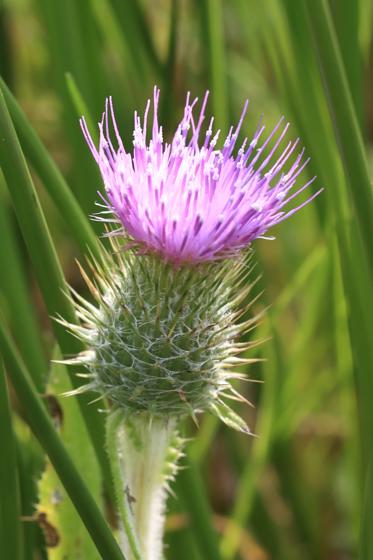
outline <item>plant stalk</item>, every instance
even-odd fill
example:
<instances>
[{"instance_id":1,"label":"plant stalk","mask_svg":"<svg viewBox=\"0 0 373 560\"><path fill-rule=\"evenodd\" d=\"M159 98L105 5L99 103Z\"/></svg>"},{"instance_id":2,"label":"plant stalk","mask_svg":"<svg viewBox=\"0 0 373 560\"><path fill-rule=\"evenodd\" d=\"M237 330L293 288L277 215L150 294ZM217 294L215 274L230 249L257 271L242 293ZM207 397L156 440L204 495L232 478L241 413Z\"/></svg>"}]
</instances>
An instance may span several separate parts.
<instances>
[{"instance_id":1,"label":"plant stalk","mask_svg":"<svg viewBox=\"0 0 373 560\"><path fill-rule=\"evenodd\" d=\"M173 476L176 470L175 464L180 454L181 439L176 436L176 419L154 418L147 414L141 414L131 417L120 409L110 414L107 424L107 448L111 465L120 521L120 541L122 550L127 560L161 560L163 556L163 535L168 482Z\"/></svg>"}]
</instances>

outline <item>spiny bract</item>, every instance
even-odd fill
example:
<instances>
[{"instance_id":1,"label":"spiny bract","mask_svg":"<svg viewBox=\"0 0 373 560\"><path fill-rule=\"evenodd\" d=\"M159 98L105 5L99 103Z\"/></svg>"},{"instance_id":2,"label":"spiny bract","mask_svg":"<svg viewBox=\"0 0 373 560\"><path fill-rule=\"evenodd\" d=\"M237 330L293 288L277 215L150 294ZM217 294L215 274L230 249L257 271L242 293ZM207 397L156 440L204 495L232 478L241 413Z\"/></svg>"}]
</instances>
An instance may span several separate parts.
<instances>
[{"instance_id":1,"label":"spiny bract","mask_svg":"<svg viewBox=\"0 0 373 560\"><path fill-rule=\"evenodd\" d=\"M85 276L98 305L94 306L73 291L76 307L83 325L68 325L71 331L82 339L89 349L70 362L84 364L92 380L83 389L96 391L110 399L114 405L133 413L145 412L155 416L178 416L210 410L228 424L243 431L248 431L246 424L224 403L224 398L243 399L231 385L231 380L242 376L231 369L239 363L253 361L237 358L238 354L251 345L235 342L238 335L248 331L255 324L255 319L246 318L247 307L246 300L251 288L247 281L248 268L243 256L224 263L205 263L199 266L175 268L172 264L166 264L154 255L137 255L128 250L116 252L116 259L107 256L104 265L92 264L96 278L95 286Z\"/></svg>"}]
</instances>

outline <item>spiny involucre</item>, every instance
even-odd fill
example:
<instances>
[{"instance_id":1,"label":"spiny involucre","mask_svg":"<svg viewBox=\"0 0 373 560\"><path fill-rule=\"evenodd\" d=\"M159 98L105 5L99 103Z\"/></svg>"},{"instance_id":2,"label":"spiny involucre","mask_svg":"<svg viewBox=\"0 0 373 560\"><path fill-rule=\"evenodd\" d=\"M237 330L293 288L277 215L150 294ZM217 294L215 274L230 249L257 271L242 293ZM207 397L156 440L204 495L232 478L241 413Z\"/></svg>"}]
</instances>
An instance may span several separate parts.
<instances>
[{"instance_id":1,"label":"spiny involucre","mask_svg":"<svg viewBox=\"0 0 373 560\"><path fill-rule=\"evenodd\" d=\"M303 160L303 150L296 156L298 141L289 142L278 156L277 151L288 129L281 120L261 146L258 145L265 127L260 125L249 143L246 138L238 150L234 152L247 108L246 102L236 129L231 128L221 149L216 149L219 132L213 133L213 118L202 134L207 98L207 93L197 119L193 115L197 101L187 96L183 117L172 140L166 143L157 119L159 90L154 88L152 136L147 140L150 101L147 102L143 123L135 112L133 153L125 151L115 119L111 97L107 101L100 127L99 148L94 145L83 118L81 124L85 137L101 172L105 187L104 209L97 218L118 225L107 234L113 238L114 256L102 253L104 264L93 263L95 285L88 281L97 302L97 307L75 294L77 309L83 325L68 325L87 345L89 350L75 359L85 365L92 379L85 389L92 389L109 398L114 405L131 413L170 417L210 410L237 429L249 431L245 424L225 403L225 398L240 398L230 381L241 376L232 369L241 360L236 356L251 345L237 343L237 338L252 327L255 320L247 317L249 291L247 257L247 248L254 239L265 235L268 229L291 215L315 197L318 192L291 210L284 210L284 206L309 186L312 180L293 192L297 178L308 162ZM114 132L116 147L110 138L110 126Z\"/></svg>"}]
</instances>

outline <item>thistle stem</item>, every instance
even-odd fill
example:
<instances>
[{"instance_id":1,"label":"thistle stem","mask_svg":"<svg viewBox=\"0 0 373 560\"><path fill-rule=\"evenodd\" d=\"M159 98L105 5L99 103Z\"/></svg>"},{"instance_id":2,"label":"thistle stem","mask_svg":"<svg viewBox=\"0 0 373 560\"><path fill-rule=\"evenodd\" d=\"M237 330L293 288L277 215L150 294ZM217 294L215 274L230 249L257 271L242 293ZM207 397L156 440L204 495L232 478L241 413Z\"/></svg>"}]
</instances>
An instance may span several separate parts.
<instances>
[{"instance_id":1,"label":"thistle stem","mask_svg":"<svg viewBox=\"0 0 373 560\"><path fill-rule=\"evenodd\" d=\"M131 552L131 557L135 560L141 560L140 547L135 532L130 505L127 499L125 482L122 477L120 453L118 453L117 443L119 426L123 421L123 415L122 411L118 410L109 415L107 422L106 439L106 443L111 465L112 474L117 501L118 511L123 528L127 538L128 546Z\"/></svg>"},{"instance_id":2,"label":"thistle stem","mask_svg":"<svg viewBox=\"0 0 373 560\"><path fill-rule=\"evenodd\" d=\"M107 446L111 463L121 525L120 537L122 550L128 560L160 560L162 556L165 504L167 496L167 481L175 472L175 458L179 457L179 452L174 450L176 420L155 419L147 414L130 417L121 410L117 410L109 416L107 427Z\"/></svg>"}]
</instances>

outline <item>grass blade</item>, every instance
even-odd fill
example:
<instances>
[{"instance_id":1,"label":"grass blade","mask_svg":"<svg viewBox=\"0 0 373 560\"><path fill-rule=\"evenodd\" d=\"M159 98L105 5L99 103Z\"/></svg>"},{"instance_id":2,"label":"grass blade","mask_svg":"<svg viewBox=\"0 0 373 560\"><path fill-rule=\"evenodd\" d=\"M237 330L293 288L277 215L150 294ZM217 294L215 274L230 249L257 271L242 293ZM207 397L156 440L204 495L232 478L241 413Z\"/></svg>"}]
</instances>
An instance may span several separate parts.
<instances>
[{"instance_id":1,"label":"grass blade","mask_svg":"<svg viewBox=\"0 0 373 560\"><path fill-rule=\"evenodd\" d=\"M19 479L21 502L21 513L23 517L32 518L35 516L38 497L37 481L41 475L44 463L45 457L44 453L28 428L19 421L17 428L26 428L22 431L22 435L17 435L16 439L17 449L17 463L19 475ZM40 551L40 560L46 560L45 554L44 539L41 528L35 523L25 521L22 525L23 553L23 560L35 560L35 550Z\"/></svg>"},{"instance_id":2,"label":"grass blade","mask_svg":"<svg viewBox=\"0 0 373 560\"><path fill-rule=\"evenodd\" d=\"M207 66L212 98L212 114L216 117L215 125L222 130L223 134L228 133L229 123L229 113L228 94L226 78L225 32L224 28L223 7L221 0L204 0L200 3L202 31L206 43L208 58Z\"/></svg>"},{"instance_id":3,"label":"grass blade","mask_svg":"<svg viewBox=\"0 0 373 560\"><path fill-rule=\"evenodd\" d=\"M60 479L76 508L90 535L102 557L108 560L123 560L123 556L102 515L70 457L60 440L42 403L33 386L29 375L4 327L0 320L0 345L14 389L27 417L31 429L50 459Z\"/></svg>"},{"instance_id":4,"label":"grass blade","mask_svg":"<svg viewBox=\"0 0 373 560\"><path fill-rule=\"evenodd\" d=\"M364 247L362 247L356 225L352 220L349 229L338 227L340 246L342 271L349 305L349 330L355 365L355 387L359 404L360 420L360 437L363 455L363 480L367 486L363 491L363 495L367 496L371 490L373 449L371 435L373 420L371 401L373 393L373 385L371 373L373 366L373 354L371 344L373 334L371 297L366 295L372 293L373 253L372 249L373 213L373 192L367 168L364 148L344 67L328 5L322 0L317 0L311 7L309 2L305 3L324 80L325 91L328 97L334 126L357 215L360 234L363 239ZM363 505L363 530L361 536L361 558L369 558L371 538L365 529L365 525L370 506L367 498ZM370 264L370 275L367 266L365 260Z\"/></svg>"},{"instance_id":5,"label":"grass blade","mask_svg":"<svg viewBox=\"0 0 373 560\"><path fill-rule=\"evenodd\" d=\"M180 0L172 0L170 18L170 22L168 40L168 45L167 58L165 64L163 87L163 93L160 111L161 121L166 130L171 124L171 118L175 113L175 106L174 85L176 65L176 59L178 39L179 18L180 8Z\"/></svg>"},{"instance_id":6,"label":"grass blade","mask_svg":"<svg viewBox=\"0 0 373 560\"><path fill-rule=\"evenodd\" d=\"M73 104L76 110L76 114L77 118L84 116L87 123L88 128L91 132L92 138L95 144L98 144L99 140L97 132L97 128L91 119L89 111L84 99L83 98L74 78L72 74L68 72L65 77L68 90Z\"/></svg>"},{"instance_id":7,"label":"grass blade","mask_svg":"<svg viewBox=\"0 0 373 560\"><path fill-rule=\"evenodd\" d=\"M26 156L36 171L64 220L72 236L84 252L89 248L98 259L99 257L99 252L97 239L89 222L58 168L54 162L31 125L28 121L24 113L4 81L0 77L0 85L15 127Z\"/></svg>"},{"instance_id":8,"label":"grass blade","mask_svg":"<svg viewBox=\"0 0 373 560\"><path fill-rule=\"evenodd\" d=\"M49 80L54 86L62 105L62 135L66 138L68 150L71 157L71 162L68 172L69 182L76 197L87 215L94 211L94 201L99 181L99 173L97 169L87 157L87 151L85 143L79 131L79 127L66 85L65 75L69 70L74 75L92 113L97 116L101 114L106 92L106 72L101 54L101 41L93 14L90 0L55 2L47 0L37 0L40 15L44 19L43 23L46 31L47 49L50 76Z\"/></svg>"},{"instance_id":9,"label":"grass blade","mask_svg":"<svg viewBox=\"0 0 373 560\"><path fill-rule=\"evenodd\" d=\"M361 534L361 542L359 559L363 560L371 560L373 557L373 532L371 527L373 512L373 479L372 481L373 466L370 464L368 471L368 477L365 483L365 493L363 514Z\"/></svg>"},{"instance_id":10,"label":"grass blade","mask_svg":"<svg viewBox=\"0 0 373 560\"><path fill-rule=\"evenodd\" d=\"M9 404L7 386L2 363L0 359L0 429L3 458L0 463L0 547L3 558L15 560L21 560L22 556L22 548L20 518L20 502L16 453L15 437L13 432L10 405Z\"/></svg>"},{"instance_id":11,"label":"grass blade","mask_svg":"<svg viewBox=\"0 0 373 560\"><path fill-rule=\"evenodd\" d=\"M63 292L66 288L64 277L41 207L15 131L2 94L0 92L0 128L2 139L0 146L0 162L10 190L17 217L23 234L48 311L51 316L62 315L68 322L76 322L75 312L72 305ZM89 405L91 399L86 395L80 395L78 401L103 472L103 481L110 481L110 470L104 448L104 432L103 419L94 405ZM63 355L77 354L82 348L81 344L67 332L65 328L55 322L53 326L58 343ZM70 376L73 387L78 387L81 383L70 368Z\"/></svg>"},{"instance_id":12,"label":"grass blade","mask_svg":"<svg viewBox=\"0 0 373 560\"><path fill-rule=\"evenodd\" d=\"M12 226L8 199L4 177L0 169L0 237L1 241L0 248L0 284L11 326L16 335L17 341L23 356L28 365L35 384L39 391L43 390L44 382L43 375L46 370L46 363L37 321L27 289L27 280L15 234Z\"/></svg>"},{"instance_id":13,"label":"grass blade","mask_svg":"<svg viewBox=\"0 0 373 560\"><path fill-rule=\"evenodd\" d=\"M204 486L197 468L193 462L188 459L186 468L180 471L176 480L176 486L178 494L190 515L189 521L199 549L204 560L219 560L220 556L217 537L214 527L212 525L212 514L205 496L206 492Z\"/></svg>"},{"instance_id":14,"label":"grass blade","mask_svg":"<svg viewBox=\"0 0 373 560\"><path fill-rule=\"evenodd\" d=\"M308 15L314 37L314 44L319 56L319 61L323 78L323 82L330 106L336 136L341 153L346 175L350 185L350 193L356 209L360 231L366 250L366 255L370 263L371 271L373 271L373 252L372 248L373 232L373 191L368 171L363 142L350 91L346 74L329 8L325 0L305 0Z\"/></svg>"},{"instance_id":15,"label":"grass blade","mask_svg":"<svg viewBox=\"0 0 373 560\"><path fill-rule=\"evenodd\" d=\"M334 20L342 57L344 64L349 87L353 100L356 114L360 126L363 120L363 95L362 88L363 84L361 51L359 43L359 13L362 8L361 1L352 2L349 0L338 0L334 12Z\"/></svg>"},{"instance_id":16,"label":"grass blade","mask_svg":"<svg viewBox=\"0 0 373 560\"><path fill-rule=\"evenodd\" d=\"M221 552L224 560L230 560L235 558L239 544L242 530L251 512L254 501L256 484L261 473L267 462L269 454L279 390L279 367L276 358L274 344L273 346L271 355L265 365L265 373L264 377L266 381L262 388L262 395L260 401L256 430L260 437L254 441L249 458L238 482L237 496L231 516L221 544ZM272 330L273 338L277 334Z\"/></svg>"},{"instance_id":17,"label":"grass blade","mask_svg":"<svg viewBox=\"0 0 373 560\"><path fill-rule=\"evenodd\" d=\"M163 72L163 65L157 53L149 27L147 23L145 13L138 0L110 0L117 19L121 27L123 37L125 38L129 48L132 52L132 58L139 62L138 71L142 73L143 77L146 78L151 68L153 68L158 76L162 76Z\"/></svg>"},{"instance_id":18,"label":"grass blade","mask_svg":"<svg viewBox=\"0 0 373 560\"><path fill-rule=\"evenodd\" d=\"M52 71L55 75L60 93L66 94L65 85L65 73L70 71L73 75L78 77L78 85L86 99L91 112L99 114L105 98L105 87L106 77L101 52L100 38L97 32L96 22L93 16L91 0L83 0L76 2L69 0L62 2L49 2L49 0L38 0L42 14L45 19L53 66Z\"/></svg>"}]
</instances>

